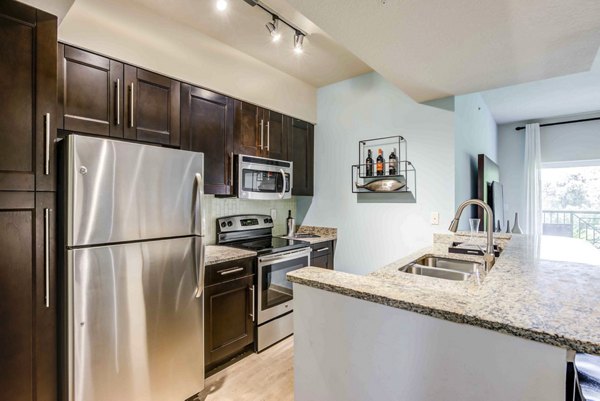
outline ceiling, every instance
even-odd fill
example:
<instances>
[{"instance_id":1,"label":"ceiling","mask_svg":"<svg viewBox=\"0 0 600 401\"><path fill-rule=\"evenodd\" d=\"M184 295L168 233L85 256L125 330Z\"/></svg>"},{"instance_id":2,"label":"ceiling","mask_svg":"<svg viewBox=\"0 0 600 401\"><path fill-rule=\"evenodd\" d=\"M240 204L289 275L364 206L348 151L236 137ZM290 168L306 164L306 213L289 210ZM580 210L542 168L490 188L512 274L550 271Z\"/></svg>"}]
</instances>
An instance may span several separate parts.
<instances>
[{"instance_id":1,"label":"ceiling","mask_svg":"<svg viewBox=\"0 0 600 401\"><path fill-rule=\"evenodd\" d=\"M287 0L291 5L387 79L394 83L417 101L424 101L576 73L589 70L600 44L600 0L482 0L478 1L468 0Z\"/></svg>"},{"instance_id":2,"label":"ceiling","mask_svg":"<svg viewBox=\"0 0 600 401\"><path fill-rule=\"evenodd\" d=\"M223 12L216 11L215 0L131 0L163 16L192 27L203 33L231 46L313 86L318 87L349 78L371 71L368 66L343 47L334 41L324 32L296 11L284 0L268 0L264 2L282 17L292 22L310 35L304 41L304 54L298 55L293 52L293 31L284 26L281 41L273 43L265 26L271 19L270 15L257 7L252 7L242 0L229 0L227 9Z\"/></svg>"},{"instance_id":3,"label":"ceiling","mask_svg":"<svg viewBox=\"0 0 600 401\"><path fill-rule=\"evenodd\" d=\"M600 72L586 72L556 78L516 85L482 92L483 97L497 124L503 124L520 121L525 121L594 112L600 111Z\"/></svg>"}]
</instances>

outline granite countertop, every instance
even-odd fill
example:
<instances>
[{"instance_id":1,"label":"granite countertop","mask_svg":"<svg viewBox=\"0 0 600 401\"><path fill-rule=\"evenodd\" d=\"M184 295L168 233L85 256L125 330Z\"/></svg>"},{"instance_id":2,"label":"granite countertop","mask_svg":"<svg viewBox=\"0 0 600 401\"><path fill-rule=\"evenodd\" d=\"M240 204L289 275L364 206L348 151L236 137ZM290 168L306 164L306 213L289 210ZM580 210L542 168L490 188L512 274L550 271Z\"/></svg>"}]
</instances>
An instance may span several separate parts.
<instances>
[{"instance_id":1,"label":"granite countertop","mask_svg":"<svg viewBox=\"0 0 600 401\"><path fill-rule=\"evenodd\" d=\"M319 235L319 237L313 238L285 236L281 238L300 240L313 244L324 242L337 240L337 229L328 227L304 226L300 226L297 230L297 234L314 234Z\"/></svg>"},{"instance_id":2,"label":"granite countertop","mask_svg":"<svg viewBox=\"0 0 600 401\"><path fill-rule=\"evenodd\" d=\"M207 245L205 248L205 265L211 265L228 261L256 256L258 254L256 252L227 246L215 245Z\"/></svg>"},{"instance_id":3,"label":"granite countertop","mask_svg":"<svg viewBox=\"0 0 600 401\"><path fill-rule=\"evenodd\" d=\"M432 255L481 261L481 257L447 253L448 244L461 237L437 234L432 245L364 276L311 267L288 273L288 279L293 282L447 320L481 327L580 352L600 354L600 294L595 285L600 282L600 251L582 240L554 237L544 237L537 241L526 235L499 235L496 241L504 250L489 273L482 272L478 281L475 276L465 282L460 282L415 275L399 272L398 268L424 255Z\"/></svg>"}]
</instances>

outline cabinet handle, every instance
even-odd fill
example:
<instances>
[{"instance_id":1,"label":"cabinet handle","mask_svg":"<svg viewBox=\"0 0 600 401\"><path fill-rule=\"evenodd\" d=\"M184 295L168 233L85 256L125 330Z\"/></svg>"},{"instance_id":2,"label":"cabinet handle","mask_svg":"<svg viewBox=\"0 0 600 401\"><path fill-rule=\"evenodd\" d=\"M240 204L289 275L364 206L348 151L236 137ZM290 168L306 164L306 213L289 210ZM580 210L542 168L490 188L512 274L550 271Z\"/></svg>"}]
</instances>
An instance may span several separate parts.
<instances>
[{"instance_id":1,"label":"cabinet handle","mask_svg":"<svg viewBox=\"0 0 600 401\"><path fill-rule=\"evenodd\" d=\"M317 250L316 251L316 252L320 252L329 250L329 247L324 247L326 248L321 248Z\"/></svg>"},{"instance_id":2,"label":"cabinet handle","mask_svg":"<svg viewBox=\"0 0 600 401\"><path fill-rule=\"evenodd\" d=\"M255 287L253 284L250 288L251 298L251 311L250 315L252 319L253 323L255 320Z\"/></svg>"},{"instance_id":3,"label":"cabinet handle","mask_svg":"<svg viewBox=\"0 0 600 401\"><path fill-rule=\"evenodd\" d=\"M116 103L115 101L116 125L120 125L120 79L117 79L115 84L116 88Z\"/></svg>"},{"instance_id":4,"label":"cabinet handle","mask_svg":"<svg viewBox=\"0 0 600 401\"><path fill-rule=\"evenodd\" d=\"M51 210L45 207L44 212L44 276L45 280L44 301L45 307L48 308L50 307L50 256L49 233L49 215Z\"/></svg>"},{"instance_id":5,"label":"cabinet handle","mask_svg":"<svg viewBox=\"0 0 600 401\"><path fill-rule=\"evenodd\" d=\"M223 276L236 273L244 270L244 268L242 267L236 267L228 269L219 271L218 272L219 274Z\"/></svg>"},{"instance_id":6,"label":"cabinet handle","mask_svg":"<svg viewBox=\"0 0 600 401\"><path fill-rule=\"evenodd\" d=\"M234 174L234 156L233 152L230 152L230 163L231 167L230 174L228 178L228 185L231 185L232 181L232 178Z\"/></svg>"},{"instance_id":7,"label":"cabinet handle","mask_svg":"<svg viewBox=\"0 0 600 401\"><path fill-rule=\"evenodd\" d=\"M267 121L267 141L266 150L269 151L270 149L270 121Z\"/></svg>"},{"instance_id":8,"label":"cabinet handle","mask_svg":"<svg viewBox=\"0 0 600 401\"><path fill-rule=\"evenodd\" d=\"M134 83L132 82L130 86L130 108L129 112L130 118L130 128L134 128Z\"/></svg>"},{"instance_id":9,"label":"cabinet handle","mask_svg":"<svg viewBox=\"0 0 600 401\"><path fill-rule=\"evenodd\" d=\"M51 124L50 113L46 113L44 117L45 136L44 167L44 175L49 175L50 153L50 126Z\"/></svg>"},{"instance_id":10,"label":"cabinet handle","mask_svg":"<svg viewBox=\"0 0 600 401\"><path fill-rule=\"evenodd\" d=\"M263 150L263 137L264 125L264 121L265 120L261 119L260 124L260 142L259 149Z\"/></svg>"}]
</instances>

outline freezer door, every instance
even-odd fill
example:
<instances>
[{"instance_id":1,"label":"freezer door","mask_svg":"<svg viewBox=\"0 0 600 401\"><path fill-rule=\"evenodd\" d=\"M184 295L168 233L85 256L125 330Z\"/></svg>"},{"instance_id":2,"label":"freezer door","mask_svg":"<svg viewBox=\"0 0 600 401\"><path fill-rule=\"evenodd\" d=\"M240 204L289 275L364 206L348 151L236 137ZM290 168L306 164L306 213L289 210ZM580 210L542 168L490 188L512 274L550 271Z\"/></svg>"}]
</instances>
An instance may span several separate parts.
<instances>
[{"instance_id":1,"label":"freezer door","mask_svg":"<svg viewBox=\"0 0 600 401\"><path fill-rule=\"evenodd\" d=\"M203 154L199 153L106 139L69 135L66 140L67 152L67 246L75 246L101 244L190 235L203 235L203 215L202 211L203 185Z\"/></svg>"},{"instance_id":2,"label":"freezer door","mask_svg":"<svg viewBox=\"0 0 600 401\"><path fill-rule=\"evenodd\" d=\"M175 239L68 250L68 278L69 282L68 307L68 345L69 401L182 401L202 390L204 379L203 293L197 289L204 274L202 237L188 237Z\"/></svg>"}]
</instances>

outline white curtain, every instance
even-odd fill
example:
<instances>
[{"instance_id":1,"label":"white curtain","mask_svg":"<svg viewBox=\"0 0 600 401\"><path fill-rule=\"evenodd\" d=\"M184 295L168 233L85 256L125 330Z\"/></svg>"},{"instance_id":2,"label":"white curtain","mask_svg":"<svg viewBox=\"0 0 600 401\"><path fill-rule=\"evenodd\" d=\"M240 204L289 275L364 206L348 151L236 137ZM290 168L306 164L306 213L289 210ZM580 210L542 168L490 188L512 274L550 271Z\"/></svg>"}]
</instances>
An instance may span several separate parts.
<instances>
[{"instance_id":1,"label":"white curtain","mask_svg":"<svg viewBox=\"0 0 600 401\"><path fill-rule=\"evenodd\" d=\"M542 233L542 205L541 182L541 158L540 135L540 125L536 123L534 124L526 124L525 155L524 173L525 217L524 221L525 225L525 233L539 237Z\"/></svg>"}]
</instances>

